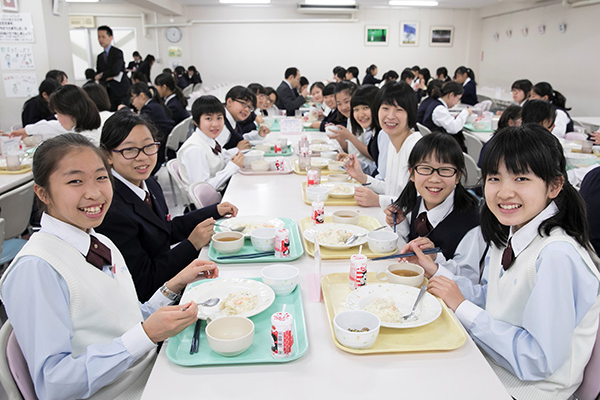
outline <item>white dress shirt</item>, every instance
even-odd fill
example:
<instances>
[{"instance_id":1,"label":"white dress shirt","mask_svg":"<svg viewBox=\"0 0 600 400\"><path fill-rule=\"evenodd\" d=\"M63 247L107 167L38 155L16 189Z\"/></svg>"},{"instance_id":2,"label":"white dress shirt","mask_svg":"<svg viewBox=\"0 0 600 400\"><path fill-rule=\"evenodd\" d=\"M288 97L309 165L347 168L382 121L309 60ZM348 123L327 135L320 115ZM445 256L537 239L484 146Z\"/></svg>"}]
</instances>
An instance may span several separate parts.
<instances>
[{"instance_id":1,"label":"white dress shirt","mask_svg":"<svg viewBox=\"0 0 600 400\"><path fill-rule=\"evenodd\" d=\"M448 106L442 98L437 99L443 104L437 106L434 110L432 116L433 123L437 126L444 128L446 132L451 134L455 134L461 131L469 115L466 108L461 111L455 118L448 110Z\"/></svg>"},{"instance_id":2,"label":"white dress shirt","mask_svg":"<svg viewBox=\"0 0 600 400\"><path fill-rule=\"evenodd\" d=\"M555 136L559 138L563 138L567 132L567 125L569 124L570 120L568 116L564 111L560 109L556 109L555 116L555 124L552 132Z\"/></svg>"}]
</instances>

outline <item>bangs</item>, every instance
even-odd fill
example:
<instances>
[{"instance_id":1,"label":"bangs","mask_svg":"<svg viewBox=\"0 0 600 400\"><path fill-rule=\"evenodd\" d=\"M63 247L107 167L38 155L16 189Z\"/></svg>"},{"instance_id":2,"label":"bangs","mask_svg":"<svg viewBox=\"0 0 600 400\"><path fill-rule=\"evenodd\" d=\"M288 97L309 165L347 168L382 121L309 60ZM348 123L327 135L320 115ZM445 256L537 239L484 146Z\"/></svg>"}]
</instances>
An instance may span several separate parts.
<instances>
[{"instance_id":1,"label":"bangs","mask_svg":"<svg viewBox=\"0 0 600 400\"><path fill-rule=\"evenodd\" d=\"M413 168L420 163L430 158L440 163L453 165L459 171L464 174L465 170L464 156L458 142L448 134L444 133L438 133L425 136L416 143L409 157L409 168Z\"/></svg>"},{"instance_id":2,"label":"bangs","mask_svg":"<svg viewBox=\"0 0 600 400\"><path fill-rule=\"evenodd\" d=\"M490 143L486 148L482 162L482 177L498 174L500 162L504 164L508 172L515 175L533 173L549 184L555 178L562 175L561 171L565 170L565 160L560 143L557 138L544 128L536 124L530 124L520 127L511 127L500 130L492 139Z\"/></svg>"}]
</instances>

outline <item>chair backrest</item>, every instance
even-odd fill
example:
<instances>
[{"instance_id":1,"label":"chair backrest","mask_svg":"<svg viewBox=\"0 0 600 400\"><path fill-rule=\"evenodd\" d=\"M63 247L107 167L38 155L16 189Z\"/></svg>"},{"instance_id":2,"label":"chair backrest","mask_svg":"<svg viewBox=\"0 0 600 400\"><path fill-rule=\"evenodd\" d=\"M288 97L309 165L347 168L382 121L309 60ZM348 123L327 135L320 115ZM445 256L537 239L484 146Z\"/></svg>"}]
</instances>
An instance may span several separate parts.
<instances>
[{"instance_id":1,"label":"chair backrest","mask_svg":"<svg viewBox=\"0 0 600 400\"><path fill-rule=\"evenodd\" d=\"M477 164L472 157L465 153L463 153L466 169L466 175L461 178L462 185L467 189L481 186L481 171Z\"/></svg>"},{"instance_id":2,"label":"chair backrest","mask_svg":"<svg viewBox=\"0 0 600 400\"><path fill-rule=\"evenodd\" d=\"M185 97L189 97L190 95L194 89L194 85L190 84L189 85L185 87L182 91L182 92Z\"/></svg>"},{"instance_id":3,"label":"chair backrest","mask_svg":"<svg viewBox=\"0 0 600 400\"><path fill-rule=\"evenodd\" d=\"M177 159L172 159L167 162L166 167L167 165L167 170L169 174L175 182L177 188L181 198L184 206L189 205L191 202L190 198L188 194L188 190L187 186L180 176L179 171L179 165Z\"/></svg>"},{"instance_id":4,"label":"chair backrest","mask_svg":"<svg viewBox=\"0 0 600 400\"><path fill-rule=\"evenodd\" d=\"M198 91L202 88L203 84L201 83L196 83L193 88L194 93L195 92Z\"/></svg>"},{"instance_id":5,"label":"chair backrest","mask_svg":"<svg viewBox=\"0 0 600 400\"><path fill-rule=\"evenodd\" d=\"M221 197L219 193L209 184L205 182L196 182L189 187L189 195L192 201L196 207L198 209L217 203L221 202Z\"/></svg>"},{"instance_id":6,"label":"chair backrest","mask_svg":"<svg viewBox=\"0 0 600 400\"><path fill-rule=\"evenodd\" d=\"M5 229L5 220L4 218L0 218L0 254L2 253L3 245L4 245Z\"/></svg>"},{"instance_id":7,"label":"chair backrest","mask_svg":"<svg viewBox=\"0 0 600 400\"><path fill-rule=\"evenodd\" d=\"M19 345L13 331L10 321L6 321L0 330L0 381L9 399L22 400L38 400L28 368Z\"/></svg>"},{"instance_id":8,"label":"chair backrest","mask_svg":"<svg viewBox=\"0 0 600 400\"><path fill-rule=\"evenodd\" d=\"M575 396L580 400L596 400L600 394L600 328L597 333L596 340L593 348L591 357L586 366L584 373L583 381L575 393Z\"/></svg>"},{"instance_id":9,"label":"chair backrest","mask_svg":"<svg viewBox=\"0 0 600 400\"><path fill-rule=\"evenodd\" d=\"M477 136L465 131L462 131L465 141L465 145L467 149L467 154L471 156L475 161L479 160L480 154L483 147L483 143L479 140Z\"/></svg>"},{"instance_id":10,"label":"chair backrest","mask_svg":"<svg viewBox=\"0 0 600 400\"><path fill-rule=\"evenodd\" d=\"M180 143L182 143L186 140L188 136L188 132L190 128L190 124L193 124L191 116L183 120L172 129L167 138L166 143L166 148L174 151L178 150Z\"/></svg>"},{"instance_id":11,"label":"chair backrest","mask_svg":"<svg viewBox=\"0 0 600 400\"><path fill-rule=\"evenodd\" d=\"M423 136L431 134L432 132L429 128L420 123L416 123L418 130L421 134Z\"/></svg>"},{"instance_id":12,"label":"chair backrest","mask_svg":"<svg viewBox=\"0 0 600 400\"><path fill-rule=\"evenodd\" d=\"M0 196L0 212L2 217L11 216L5 219L5 239L17 237L28 227L32 210L34 198L33 186L34 182L31 181L27 183L1 195Z\"/></svg>"}]
</instances>

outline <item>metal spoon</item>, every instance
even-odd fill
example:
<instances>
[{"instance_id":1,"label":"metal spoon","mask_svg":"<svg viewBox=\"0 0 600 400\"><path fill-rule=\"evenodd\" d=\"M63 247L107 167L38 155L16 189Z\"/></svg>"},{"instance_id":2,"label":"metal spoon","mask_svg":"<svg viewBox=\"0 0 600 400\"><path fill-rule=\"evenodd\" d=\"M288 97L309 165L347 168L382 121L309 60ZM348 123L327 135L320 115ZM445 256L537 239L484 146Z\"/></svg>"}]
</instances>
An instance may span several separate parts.
<instances>
[{"instance_id":1,"label":"metal spoon","mask_svg":"<svg viewBox=\"0 0 600 400\"><path fill-rule=\"evenodd\" d=\"M240 226L233 228L216 223L215 222L214 226L217 226L228 229L229 231L238 232L243 232L245 228L245 226Z\"/></svg>"},{"instance_id":2,"label":"metal spoon","mask_svg":"<svg viewBox=\"0 0 600 400\"><path fill-rule=\"evenodd\" d=\"M212 307L216 305L220 302L220 298L210 298L201 303L197 303L198 306L208 307Z\"/></svg>"},{"instance_id":3,"label":"metal spoon","mask_svg":"<svg viewBox=\"0 0 600 400\"><path fill-rule=\"evenodd\" d=\"M404 321L413 321L419 318L415 315L415 311L417 307L424 295L427 289L427 285L423 285L420 290L415 302L410 313L402 317L403 322Z\"/></svg>"},{"instance_id":4,"label":"metal spoon","mask_svg":"<svg viewBox=\"0 0 600 400\"><path fill-rule=\"evenodd\" d=\"M356 235L356 234L352 236L346 240L345 245L349 245L353 243L359 238L367 235L369 233L364 233L362 234ZM387 227L385 225L370 231L373 232L378 231L383 229Z\"/></svg>"}]
</instances>

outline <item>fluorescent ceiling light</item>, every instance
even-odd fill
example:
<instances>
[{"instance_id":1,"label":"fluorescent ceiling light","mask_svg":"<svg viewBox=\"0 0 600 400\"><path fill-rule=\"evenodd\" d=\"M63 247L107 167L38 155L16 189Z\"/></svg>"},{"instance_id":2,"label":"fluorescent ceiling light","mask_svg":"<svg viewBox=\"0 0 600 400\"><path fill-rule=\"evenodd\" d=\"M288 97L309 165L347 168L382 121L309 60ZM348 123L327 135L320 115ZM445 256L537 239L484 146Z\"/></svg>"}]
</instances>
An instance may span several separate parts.
<instances>
[{"instance_id":1,"label":"fluorescent ceiling light","mask_svg":"<svg viewBox=\"0 0 600 400\"><path fill-rule=\"evenodd\" d=\"M305 4L310 5L329 5L334 6L351 5L355 5L357 1L353 0L305 0Z\"/></svg>"},{"instance_id":2,"label":"fluorescent ceiling light","mask_svg":"<svg viewBox=\"0 0 600 400\"><path fill-rule=\"evenodd\" d=\"M98 0L65 0L65 2L72 3L95 3L100 1Z\"/></svg>"},{"instance_id":3,"label":"fluorescent ceiling light","mask_svg":"<svg viewBox=\"0 0 600 400\"><path fill-rule=\"evenodd\" d=\"M394 6L398 6L421 7L433 7L438 6L438 2L436 1L431 1L427 0L423 1L413 0L390 0L389 5Z\"/></svg>"},{"instance_id":4,"label":"fluorescent ceiling light","mask_svg":"<svg viewBox=\"0 0 600 400\"><path fill-rule=\"evenodd\" d=\"M271 0L218 0L223 4L269 4Z\"/></svg>"}]
</instances>

